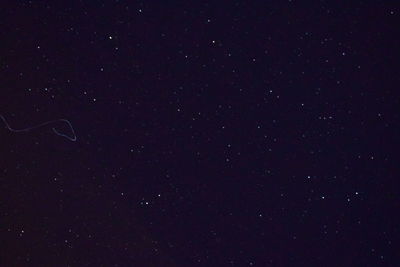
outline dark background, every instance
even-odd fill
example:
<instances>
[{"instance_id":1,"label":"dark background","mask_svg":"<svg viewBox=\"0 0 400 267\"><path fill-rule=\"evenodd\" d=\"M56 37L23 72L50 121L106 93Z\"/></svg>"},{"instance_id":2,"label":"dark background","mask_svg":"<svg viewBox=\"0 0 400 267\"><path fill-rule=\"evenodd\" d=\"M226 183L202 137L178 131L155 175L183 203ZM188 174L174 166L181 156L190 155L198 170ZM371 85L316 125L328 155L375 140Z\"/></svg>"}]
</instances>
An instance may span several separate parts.
<instances>
[{"instance_id":1,"label":"dark background","mask_svg":"<svg viewBox=\"0 0 400 267\"><path fill-rule=\"evenodd\" d=\"M69 119L76 133L78 141L72 142L51 132L53 127L64 134L73 136L67 124L59 122L22 133L14 133L0 126L0 266L398 266L400 192L398 179L399 97L399 4L395 1L121 1L2 1L0 5L0 111L13 129L21 129L59 118Z\"/></svg>"}]
</instances>

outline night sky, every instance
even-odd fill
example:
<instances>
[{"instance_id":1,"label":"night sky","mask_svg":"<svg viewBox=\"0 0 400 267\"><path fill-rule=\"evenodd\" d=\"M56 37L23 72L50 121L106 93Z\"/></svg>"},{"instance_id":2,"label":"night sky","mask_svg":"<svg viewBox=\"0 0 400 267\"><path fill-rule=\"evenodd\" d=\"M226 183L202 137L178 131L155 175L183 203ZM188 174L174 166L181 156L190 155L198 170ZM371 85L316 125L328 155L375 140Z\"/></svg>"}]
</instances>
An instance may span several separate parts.
<instances>
[{"instance_id":1,"label":"night sky","mask_svg":"<svg viewBox=\"0 0 400 267\"><path fill-rule=\"evenodd\" d=\"M394 1L107 1L2 1L0 5L0 113L5 120L0 122L0 266L400 266L398 253L400 234L400 197L398 152L400 95L399 91L399 4Z\"/></svg>"}]
</instances>

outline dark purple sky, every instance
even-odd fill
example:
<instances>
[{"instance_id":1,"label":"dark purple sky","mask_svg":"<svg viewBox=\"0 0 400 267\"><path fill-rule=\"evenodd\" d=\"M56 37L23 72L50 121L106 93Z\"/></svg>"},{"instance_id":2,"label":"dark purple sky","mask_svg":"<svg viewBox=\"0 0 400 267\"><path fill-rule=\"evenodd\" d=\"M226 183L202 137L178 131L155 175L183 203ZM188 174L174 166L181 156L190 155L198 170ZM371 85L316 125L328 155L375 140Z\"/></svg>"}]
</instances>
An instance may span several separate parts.
<instances>
[{"instance_id":1,"label":"dark purple sky","mask_svg":"<svg viewBox=\"0 0 400 267\"><path fill-rule=\"evenodd\" d=\"M0 266L398 266L399 221L396 215L400 210L398 158L399 116L399 32L399 3L386 1L155 1L89 1L3 1L0 5L0 112L12 129L21 129L58 119L68 119L78 139L73 142L54 133L51 128L64 135L73 136L67 123L59 121L25 132L12 132L1 124L0 133Z\"/></svg>"}]
</instances>

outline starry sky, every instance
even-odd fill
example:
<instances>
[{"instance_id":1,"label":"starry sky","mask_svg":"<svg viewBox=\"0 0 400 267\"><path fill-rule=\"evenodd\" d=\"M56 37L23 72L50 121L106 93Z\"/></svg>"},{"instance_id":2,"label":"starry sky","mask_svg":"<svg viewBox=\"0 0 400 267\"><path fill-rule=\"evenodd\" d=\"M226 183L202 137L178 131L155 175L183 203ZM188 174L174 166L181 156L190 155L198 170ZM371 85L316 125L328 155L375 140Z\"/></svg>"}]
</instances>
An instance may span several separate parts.
<instances>
[{"instance_id":1,"label":"starry sky","mask_svg":"<svg viewBox=\"0 0 400 267\"><path fill-rule=\"evenodd\" d=\"M399 4L392 1L126 1L2 1L0 5L0 76L1 84L0 113L6 121L0 121L0 266L396 266L400 222L396 214L400 207L398 174L399 98L398 90ZM73 136L73 129L78 140L74 141L60 135ZM24 132L14 132L6 124L12 129L31 129Z\"/></svg>"}]
</instances>

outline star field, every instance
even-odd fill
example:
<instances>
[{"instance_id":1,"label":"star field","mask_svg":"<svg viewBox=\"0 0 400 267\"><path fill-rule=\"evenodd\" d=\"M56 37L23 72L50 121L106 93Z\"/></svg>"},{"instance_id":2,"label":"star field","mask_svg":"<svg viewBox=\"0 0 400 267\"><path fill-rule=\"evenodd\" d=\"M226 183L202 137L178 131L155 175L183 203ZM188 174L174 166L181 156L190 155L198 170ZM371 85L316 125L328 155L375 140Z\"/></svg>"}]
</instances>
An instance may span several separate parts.
<instances>
[{"instance_id":1,"label":"star field","mask_svg":"<svg viewBox=\"0 0 400 267\"><path fill-rule=\"evenodd\" d=\"M327 1L240 1L160 2L115 0L110 1L6 1L0 4L1 46L0 74L1 86L0 113L12 129L22 129L52 121L56 122L23 132L13 132L5 124L0 127L0 265L5 266L398 266L399 219L396 215L400 204L398 175L399 97L398 89L399 5L394 2L350 1L343 3Z\"/></svg>"}]
</instances>

